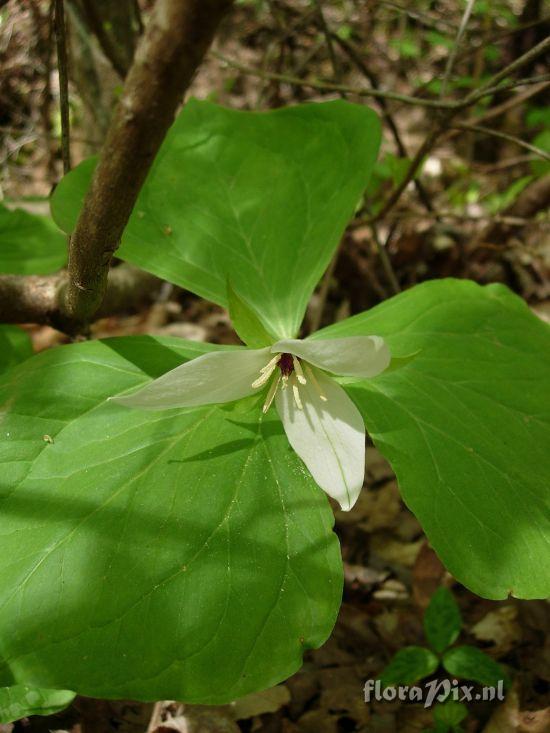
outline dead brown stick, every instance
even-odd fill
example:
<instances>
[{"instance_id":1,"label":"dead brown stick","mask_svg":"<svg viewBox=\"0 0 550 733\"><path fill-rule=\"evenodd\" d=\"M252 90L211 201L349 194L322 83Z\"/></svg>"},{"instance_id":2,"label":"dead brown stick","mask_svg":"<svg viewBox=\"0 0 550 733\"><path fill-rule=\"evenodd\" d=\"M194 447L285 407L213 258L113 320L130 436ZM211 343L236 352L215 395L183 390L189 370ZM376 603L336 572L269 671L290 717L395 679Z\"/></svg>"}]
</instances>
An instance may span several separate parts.
<instances>
[{"instance_id":1,"label":"dead brown stick","mask_svg":"<svg viewBox=\"0 0 550 733\"><path fill-rule=\"evenodd\" d=\"M122 234L145 178L188 87L212 40L221 19L234 0L157 0L127 77L122 96L115 112L91 184L69 245L69 276L63 304L66 316L76 323L85 324L98 309L104 296L111 257L119 245Z\"/></svg>"}]
</instances>

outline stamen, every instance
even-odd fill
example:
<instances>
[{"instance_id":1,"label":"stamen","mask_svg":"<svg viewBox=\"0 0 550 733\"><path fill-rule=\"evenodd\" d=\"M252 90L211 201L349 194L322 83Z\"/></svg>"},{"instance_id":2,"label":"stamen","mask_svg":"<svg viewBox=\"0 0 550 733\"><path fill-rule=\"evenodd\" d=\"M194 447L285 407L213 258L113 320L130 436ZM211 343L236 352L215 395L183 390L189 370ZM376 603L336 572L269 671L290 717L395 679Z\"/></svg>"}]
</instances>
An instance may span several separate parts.
<instances>
[{"instance_id":1,"label":"stamen","mask_svg":"<svg viewBox=\"0 0 550 733\"><path fill-rule=\"evenodd\" d=\"M301 364L298 358L294 355L292 355L292 359L297 378L301 384L305 385L307 381L303 372Z\"/></svg>"},{"instance_id":2,"label":"stamen","mask_svg":"<svg viewBox=\"0 0 550 733\"><path fill-rule=\"evenodd\" d=\"M303 408L299 392L298 384L295 378L293 381L292 379L292 386L293 394L296 405L298 409L302 410Z\"/></svg>"},{"instance_id":3,"label":"stamen","mask_svg":"<svg viewBox=\"0 0 550 733\"><path fill-rule=\"evenodd\" d=\"M261 369L261 375L251 385L253 389L261 387L268 382L271 376L277 365L277 361L271 360L267 366Z\"/></svg>"},{"instance_id":4,"label":"stamen","mask_svg":"<svg viewBox=\"0 0 550 733\"><path fill-rule=\"evenodd\" d=\"M262 410L264 414L268 411L275 397L279 384L281 380L280 372L273 381L271 385L265 402L263 406Z\"/></svg>"},{"instance_id":5,"label":"stamen","mask_svg":"<svg viewBox=\"0 0 550 733\"><path fill-rule=\"evenodd\" d=\"M309 366L306 366L306 370L308 377L311 381L319 396L322 401L327 401L327 398L323 391L321 386L315 376L312 370Z\"/></svg>"},{"instance_id":6,"label":"stamen","mask_svg":"<svg viewBox=\"0 0 550 733\"><path fill-rule=\"evenodd\" d=\"M278 354L272 358L268 363L268 364L260 369L260 372L263 373L269 370L271 374L273 370L278 363L280 358L280 354Z\"/></svg>"}]
</instances>

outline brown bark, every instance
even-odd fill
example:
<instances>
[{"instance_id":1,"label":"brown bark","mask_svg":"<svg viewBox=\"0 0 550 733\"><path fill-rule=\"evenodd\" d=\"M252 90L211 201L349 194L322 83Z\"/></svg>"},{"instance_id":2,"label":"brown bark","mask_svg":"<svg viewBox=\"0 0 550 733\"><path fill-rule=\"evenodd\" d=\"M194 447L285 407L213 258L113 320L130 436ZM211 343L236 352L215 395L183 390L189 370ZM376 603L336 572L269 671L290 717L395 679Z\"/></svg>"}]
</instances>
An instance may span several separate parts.
<instances>
[{"instance_id":1,"label":"brown bark","mask_svg":"<svg viewBox=\"0 0 550 733\"><path fill-rule=\"evenodd\" d=\"M149 169L182 100L184 94L207 50L221 19L234 0L157 0L127 77L124 90L107 135L93 179L69 246L69 279L64 305L67 316L75 322L85 324L99 308L104 295L111 256L119 245L121 236Z\"/></svg>"},{"instance_id":2,"label":"brown bark","mask_svg":"<svg viewBox=\"0 0 550 733\"><path fill-rule=\"evenodd\" d=\"M67 333L74 333L74 323L66 317L60 307L68 281L66 272L48 276L0 275L0 323L34 323L50 325ZM130 265L122 265L109 271L108 283L103 303L96 315L99 317L133 312L154 301L160 290L162 281L152 275Z\"/></svg>"}]
</instances>

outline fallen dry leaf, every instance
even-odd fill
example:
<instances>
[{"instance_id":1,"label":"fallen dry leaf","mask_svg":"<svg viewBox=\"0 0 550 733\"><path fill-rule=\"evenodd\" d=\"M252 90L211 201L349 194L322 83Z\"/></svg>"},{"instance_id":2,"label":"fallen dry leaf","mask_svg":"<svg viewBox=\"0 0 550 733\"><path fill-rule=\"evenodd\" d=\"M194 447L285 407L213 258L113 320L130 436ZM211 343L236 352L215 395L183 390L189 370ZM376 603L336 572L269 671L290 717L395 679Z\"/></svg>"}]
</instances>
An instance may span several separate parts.
<instances>
[{"instance_id":1,"label":"fallen dry leaf","mask_svg":"<svg viewBox=\"0 0 550 733\"><path fill-rule=\"evenodd\" d=\"M522 631L518 621L518 612L516 607L512 605L505 605L488 612L483 618L470 629L471 633L479 640L492 642L493 646L492 650L497 655L501 655L505 654L512 649L517 642L521 640L522 636Z\"/></svg>"}]
</instances>

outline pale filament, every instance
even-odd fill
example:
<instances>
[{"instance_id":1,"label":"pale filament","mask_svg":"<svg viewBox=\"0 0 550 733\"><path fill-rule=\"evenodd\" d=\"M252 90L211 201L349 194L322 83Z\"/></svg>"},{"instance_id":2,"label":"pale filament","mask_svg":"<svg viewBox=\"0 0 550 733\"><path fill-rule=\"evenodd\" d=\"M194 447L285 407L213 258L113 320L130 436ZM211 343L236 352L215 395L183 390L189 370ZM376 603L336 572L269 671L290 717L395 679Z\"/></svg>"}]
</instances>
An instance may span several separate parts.
<instances>
[{"instance_id":1,"label":"pale filament","mask_svg":"<svg viewBox=\"0 0 550 733\"><path fill-rule=\"evenodd\" d=\"M277 391L279 384L281 380L281 375L280 372L273 381L271 385L265 402L263 406L262 410L264 414L268 411L273 401Z\"/></svg>"},{"instance_id":2,"label":"pale filament","mask_svg":"<svg viewBox=\"0 0 550 733\"><path fill-rule=\"evenodd\" d=\"M320 399L323 401L327 401L327 398L323 391L321 386L315 376L312 370L309 366L306 366L307 375L319 395Z\"/></svg>"},{"instance_id":3,"label":"pale filament","mask_svg":"<svg viewBox=\"0 0 550 733\"><path fill-rule=\"evenodd\" d=\"M260 371L262 373L269 371L270 375L271 374L273 370L278 363L280 358L280 354L276 354L268 363L268 364L261 368Z\"/></svg>"},{"instance_id":4,"label":"pale filament","mask_svg":"<svg viewBox=\"0 0 550 733\"><path fill-rule=\"evenodd\" d=\"M302 368L301 364L299 360L296 356L292 355L292 359L294 368L298 382L304 385L306 384L306 379L304 374Z\"/></svg>"},{"instance_id":5,"label":"pale filament","mask_svg":"<svg viewBox=\"0 0 550 733\"><path fill-rule=\"evenodd\" d=\"M294 378L291 383L292 383L292 387L294 400L298 409L302 410L303 406L301 400L298 386L298 382L296 378Z\"/></svg>"},{"instance_id":6,"label":"pale filament","mask_svg":"<svg viewBox=\"0 0 550 733\"><path fill-rule=\"evenodd\" d=\"M276 357L269 362L266 366L261 369L261 373L260 377L253 382L251 386L255 389L260 387L267 383L276 367L279 359L279 357Z\"/></svg>"}]
</instances>

